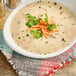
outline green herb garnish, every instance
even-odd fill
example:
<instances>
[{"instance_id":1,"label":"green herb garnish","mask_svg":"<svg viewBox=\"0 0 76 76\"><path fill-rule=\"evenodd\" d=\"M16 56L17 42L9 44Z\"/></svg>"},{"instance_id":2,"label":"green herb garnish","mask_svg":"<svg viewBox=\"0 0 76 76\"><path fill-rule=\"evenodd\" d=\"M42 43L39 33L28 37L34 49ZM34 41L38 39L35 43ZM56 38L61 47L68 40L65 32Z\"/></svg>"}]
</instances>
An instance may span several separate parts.
<instances>
[{"instance_id":1,"label":"green herb garnish","mask_svg":"<svg viewBox=\"0 0 76 76\"><path fill-rule=\"evenodd\" d=\"M18 37L18 39L21 39L21 37Z\"/></svg>"},{"instance_id":2,"label":"green herb garnish","mask_svg":"<svg viewBox=\"0 0 76 76\"><path fill-rule=\"evenodd\" d=\"M36 33L34 32L36 31L32 29L31 31L30 29L30 34Z\"/></svg>"},{"instance_id":3,"label":"green herb garnish","mask_svg":"<svg viewBox=\"0 0 76 76\"><path fill-rule=\"evenodd\" d=\"M26 34L27 37L29 37L29 34Z\"/></svg>"},{"instance_id":4,"label":"green herb garnish","mask_svg":"<svg viewBox=\"0 0 76 76\"><path fill-rule=\"evenodd\" d=\"M36 16L32 16L31 14L27 13L26 15L28 19L27 23L26 21L26 26L29 28L26 30L30 30L30 34L33 34L34 38L37 39L41 38L43 35L47 40L48 37L46 36L53 36L47 32L54 30L55 32L58 32L58 30L55 30L53 29L56 29L57 25L55 24L49 24L48 21L48 16L46 12L45 14L45 18L44 19L40 18L36 18ZM30 35L27 34L26 36L28 37ZM45 42L46 44L48 43L46 42ZM41 16L43 16L42 14ZM36 25L37 25L37 26L36 27Z\"/></svg>"},{"instance_id":5,"label":"green herb garnish","mask_svg":"<svg viewBox=\"0 0 76 76\"><path fill-rule=\"evenodd\" d=\"M29 14L26 14L29 20L28 21L26 24L26 26L31 27L38 24L40 22L41 18L38 19L38 21L36 17Z\"/></svg>"},{"instance_id":6,"label":"green herb garnish","mask_svg":"<svg viewBox=\"0 0 76 76\"><path fill-rule=\"evenodd\" d=\"M37 39L38 39L43 36L42 35L42 34L40 30L33 30L33 29L29 31L31 32L29 33L34 34L34 38Z\"/></svg>"},{"instance_id":7,"label":"green herb garnish","mask_svg":"<svg viewBox=\"0 0 76 76\"><path fill-rule=\"evenodd\" d=\"M26 24L26 26L31 27L35 25L35 21L31 20L29 20Z\"/></svg>"},{"instance_id":8,"label":"green herb garnish","mask_svg":"<svg viewBox=\"0 0 76 76\"><path fill-rule=\"evenodd\" d=\"M45 56L47 53L44 53Z\"/></svg>"},{"instance_id":9,"label":"green herb garnish","mask_svg":"<svg viewBox=\"0 0 76 76\"><path fill-rule=\"evenodd\" d=\"M27 13L26 15L29 19L30 20L36 20L36 17L31 15L32 14Z\"/></svg>"},{"instance_id":10,"label":"green herb garnish","mask_svg":"<svg viewBox=\"0 0 76 76\"><path fill-rule=\"evenodd\" d=\"M38 7L41 8L41 6Z\"/></svg>"},{"instance_id":11,"label":"green herb garnish","mask_svg":"<svg viewBox=\"0 0 76 76\"><path fill-rule=\"evenodd\" d=\"M54 5L57 5L56 1L55 3L54 1Z\"/></svg>"},{"instance_id":12,"label":"green herb garnish","mask_svg":"<svg viewBox=\"0 0 76 76\"><path fill-rule=\"evenodd\" d=\"M63 42L67 42L66 41L63 37L62 40Z\"/></svg>"},{"instance_id":13,"label":"green herb garnish","mask_svg":"<svg viewBox=\"0 0 76 76\"><path fill-rule=\"evenodd\" d=\"M62 32L63 34L65 33L63 32Z\"/></svg>"},{"instance_id":14,"label":"green herb garnish","mask_svg":"<svg viewBox=\"0 0 76 76\"><path fill-rule=\"evenodd\" d=\"M54 24L49 24L51 25L47 25L48 32L49 31L50 31L56 28L58 26Z\"/></svg>"},{"instance_id":15,"label":"green herb garnish","mask_svg":"<svg viewBox=\"0 0 76 76\"><path fill-rule=\"evenodd\" d=\"M44 15L39 15L42 17Z\"/></svg>"},{"instance_id":16,"label":"green herb garnish","mask_svg":"<svg viewBox=\"0 0 76 76\"><path fill-rule=\"evenodd\" d=\"M49 42L47 41L44 43L47 44Z\"/></svg>"},{"instance_id":17,"label":"green herb garnish","mask_svg":"<svg viewBox=\"0 0 76 76\"><path fill-rule=\"evenodd\" d=\"M37 21L36 19L34 24L36 25L39 24L39 23L41 19L40 17Z\"/></svg>"},{"instance_id":18,"label":"green herb garnish","mask_svg":"<svg viewBox=\"0 0 76 76\"><path fill-rule=\"evenodd\" d=\"M24 32L24 30L21 31Z\"/></svg>"},{"instance_id":19,"label":"green herb garnish","mask_svg":"<svg viewBox=\"0 0 76 76\"><path fill-rule=\"evenodd\" d=\"M62 9L62 7L58 8L61 9Z\"/></svg>"},{"instance_id":20,"label":"green herb garnish","mask_svg":"<svg viewBox=\"0 0 76 76\"><path fill-rule=\"evenodd\" d=\"M45 14L45 21L47 25L48 23L48 16L46 12Z\"/></svg>"}]
</instances>

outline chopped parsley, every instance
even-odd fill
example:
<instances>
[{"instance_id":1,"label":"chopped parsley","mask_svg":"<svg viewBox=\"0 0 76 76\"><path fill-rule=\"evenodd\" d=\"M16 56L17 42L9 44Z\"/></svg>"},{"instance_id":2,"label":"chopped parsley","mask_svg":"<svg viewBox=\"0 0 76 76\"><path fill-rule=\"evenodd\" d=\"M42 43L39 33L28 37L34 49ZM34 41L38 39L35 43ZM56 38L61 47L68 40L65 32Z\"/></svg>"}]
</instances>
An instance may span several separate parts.
<instances>
[{"instance_id":1,"label":"chopped parsley","mask_svg":"<svg viewBox=\"0 0 76 76\"><path fill-rule=\"evenodd\" d=\"M32 14L27 13L26 15L29 19L30 20L36 20L36 17L31 15Z\"/></svg>"},{"instance_id":2,"label":"chopped parsley","mask_svg":"<svg viewBox=\"0 0 76 76\"><path fill-rule=\"evenodd\" d=\"M41 6L38 7L41 8Z\"/></svg>"},{"instance_id":3,"label":"chopped parsley","mask_svg":"<svg viewBox=\"0 0 76 76\"><path fill-rule=\"evenodd\" d=\"M27 37L29 37L29 34L26 34Z\"/></svg>"},{"instance_id":4,"label":"chopped parsley","mask_svg":"<svg viewBox=\"0 0 76 76\"><path fill-rule=\"evenodd\" d=\"M54 24L49 24L51 25L47 25L48 32L49 31L50 31L56 28L58 26Z\"/></svg>"},{"instance_id":5,"label":"chopped parsley","mask_svg":"<svg viewBox=\"0 0 76 76\"><path fill-rule=\"evenodd\" d=\"M47 53L44 53L45 56Z\"/></svg>"},{"instance_id":6,"label":"chopped parsley","mask_svg":"<svg viewBox=\"0 0 76 76\"><path fill-rule=\"evenodd\" d=\"M42 17L44 15L39 15Z\"/></svg>"},{"instance_id":7,"label":"chopped parsley","mask_svg":"<svg viewBox=\"0 0 76 76\"><path fill-rule=\"evenodd\" d=\"M62 7L59 7L59 9L62 9Z\"/></svg>"},{"instance_id":8,"label":"chopped parsley","mask_svg":"<svg viewBox=\"0 0 76 76\"><path fill-rule=\"evenodd\" d=\"M21 37L18 37L18 39L21 39Z\"/></svg>"},{"instance_id":9,"label":"chopped parsley","mask_svg":"<svg viewBox=\"0 0 76 76\"><path fill-rule=\"evenodd\" d=\"M21 31L24 32L24 30Z\"/></svg>"},{"instance_id":10,"label":"chopped parsley","mask_svg":"<svg viewBox=\"0 0 76 76\"><path fill-rule=\"evenodd\" d=\"M44 43L47 44L49 42L47 41Z\"/></svg>"},{"instance_id":11,"label":"chopped parsley","mask_svg":"<svg viewBox=\"0 0 76 76\"><path fill-rule=\"evenodd\" d=\"M48 16L46 12L45 14L45 21L47 25L48 23Z\"/></svg>"},{"instance_id":12,"label":"chopped parsley","mask_svg":"<svg viewBox=\"0 0 76 76\"><path fill-rule=\"evenodd\" d=\"M34 29L30 30L30 34L33 34L35 39L40 39L38 38L42 37L42 35L41 30L32 30Z\"/></svg>"},{"instance_id":13,"label":"chopped parsley","mask_svg":"<svg viewBox=\"0 0 76 76\"><path fill-rule=\"evenodd\" d=\"M29 20L26 22L26 26L31 27L36 25L40 22L41 18L38 19L38 21L36 17L31 15L28 13L26 14Z\"/></svg>"},{"instance_id":14,"label":"chopped parsley","mask_svg":"<svg viewBox=\"0 0 76 76\"><path fill-rule=\"evenodd\" d=\"M31 32L29 33L34 35L32 36L36 39L38 39L42 37L43 36L47 39L49 38L46 36L53 36L48 33L48 32L54 30L56 31L54 32L58 32L56 29L57 25L55 24L49 24L48 21L48 16L46 12L45 14L45 18L44 19L40 18L42 17L38 18L35 16L30 15L32 14L27 13L26 15L28 19L28 22L27 20L26 25L30 31ZM28 38L29 34L26 35ZM43 16L42 14L41 16ZM46 41L46 43L47 43L47 42Z\"/></svg>"},{"instance_id":15,"label":"chopped parsley","mask_svg":"<svg viewBox=\"0 0 76 76\"><path fill-rule=\"evenodd\" d=\"M63 32L62 32L63 34L65 33Z\"/></svg>"},{"instance_id":16,"label":"chopped parsley","mask_svg":"<svg viewBox=\"0 0 76 76\"><path fill-rule=\"evenodd\" d=\"M41 22L41 18L37 19L39 20L35 20L34 24L36 25L39 24L40 20Z\"/></svg>"},{"instance_id":17,"label":"chopped parsley","mask_svg":"<svg viewBox=\"0 0 76 76\"><path fill-rule=\"evenodd\" d=\"M56 1L55 3L54 1L54 5L57 5Z\"/></svg>"},{"instance_id":18,"label":"chopped parsley","mask_svg":"<svg viewBox=\"0 0 76 76\"><path fill-rule=\"evenodd\" d=\"M33 20L30 20L25 24L29 27L31 27L35 25Z\"/></svg>"},{"instance_id":19,"label":"chopped parsley","mask_svg":"<svg viewBox=\"0 0 76 76\"><path fill-rule=\"evenodd\" d=\"M66 41L63 37L62 40L63 42L67 42Z\"/></svg>"}]
</instances>

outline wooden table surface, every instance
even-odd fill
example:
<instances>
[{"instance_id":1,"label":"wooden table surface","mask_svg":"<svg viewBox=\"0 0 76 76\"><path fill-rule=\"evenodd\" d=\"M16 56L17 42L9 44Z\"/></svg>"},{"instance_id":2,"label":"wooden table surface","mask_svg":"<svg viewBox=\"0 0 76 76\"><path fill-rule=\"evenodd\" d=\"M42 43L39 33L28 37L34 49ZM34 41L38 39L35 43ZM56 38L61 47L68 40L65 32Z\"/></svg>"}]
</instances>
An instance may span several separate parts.
<instances>
[{"instance_id":1,"label":"wooden table surface","mask_svg":"<svg viewBox=\"0 0 76 76\"><path fill-rule=\"evenodd\" d=\"M0 76L17 76L17 75L10 64L8 62L4 55L0 52ZM60 69L59 70L59 71L52 75L50 76L76 76L76 59L75 59L70 63L68 64L64 67ZM3 21L0 17L0 29L2 29L2 27L6 19L10 12L11 11L5 11L6 13L4 19L3 17Z\"/></svg>"}]
</instances>

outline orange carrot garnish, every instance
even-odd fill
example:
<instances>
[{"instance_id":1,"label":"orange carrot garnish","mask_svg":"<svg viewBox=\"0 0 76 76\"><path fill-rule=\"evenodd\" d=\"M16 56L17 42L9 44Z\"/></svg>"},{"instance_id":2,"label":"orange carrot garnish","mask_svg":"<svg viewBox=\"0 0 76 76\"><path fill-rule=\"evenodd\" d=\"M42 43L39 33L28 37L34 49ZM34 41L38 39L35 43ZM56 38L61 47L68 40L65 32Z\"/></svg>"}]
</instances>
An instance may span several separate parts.
<instances>
[{"instance_id":1,"label":"orange carrot garnish","mask_svg":"<svg viewBox=\"0 0 76 76\"><path fill-rule=\"evenodd\" d=\"M51 33L58 32L60 30L52 30Z\"/></svg>"},{"instance_id":2,"label":"orange carrot garnish","mask_svg":"<svg viewBox=\"0 0 76 76\"><path fill-rule=\"evenodd\" d=\"M50 36L54 36L53 35L47 32L46 31L46 35Z\"/></svg>"},{"instance_id":3,"label":"orange carrot garnish","mask_svg":"<svg viewBox=\"0 0 76 76\"><path fill-rule=\"evenodd\" d=\"M41 25L45 25L46 27L46 22L43 20L41 20L40 23Z\"/></svg>"},{"instance_id":4,"label":"orange carrot garnish","mask_svg":"<svg viewBox=\"0 0 76 76\"><path fill-rule=\"evenodd\" d=\"M26 32L32 29L33 28L29 28L25 30Z\"/></svg>"},{"instance_id":5,"label":"orange carrot garnish","mask_svg":"<svg viewBox=\"0 0 76 76\"><path fill-rule=\"evenodd\" d=\"M39 20L39 22L37 22L37 24L35 24L35 21L37 21L40 18L40 15L38 16L38 18L36 18L36 20L35 20L34 22L33 21L31 23L28 21L29 22L28 25L32 24L30 27L28 26L30 28L26 29L26 31L32 30L31 29L34 29L35 33L33 34L34 38L36 33L36 32L39 32L40 33L40 35L43 35L46 39L48 39L48 36L52 37L51 36L54 36L52 35L54 33L60 31L56 29L56 27L57 25L53 24L54 20L53 18L55 17L51 16L51 19L48 24L48 15L47 14L45 14L45 19L44 20L42 19ZM33 25L33 22L35 25ZM39 36L42 37L42 36ZM52 30L52 29L54 29ZM40 31L40 32L39 31Z\"/></svg>"},{"instance_id":6,"label":"orange carrot garnish","mask_svg":"<svg viewBox=\"0 0 76 76\"><path fill-rule=\"evenodd\" d=\"M43 28L42 29L42 33L45 38L48 39L48 37L47 37L45 32Z\"/></svg>"}]
</instances>

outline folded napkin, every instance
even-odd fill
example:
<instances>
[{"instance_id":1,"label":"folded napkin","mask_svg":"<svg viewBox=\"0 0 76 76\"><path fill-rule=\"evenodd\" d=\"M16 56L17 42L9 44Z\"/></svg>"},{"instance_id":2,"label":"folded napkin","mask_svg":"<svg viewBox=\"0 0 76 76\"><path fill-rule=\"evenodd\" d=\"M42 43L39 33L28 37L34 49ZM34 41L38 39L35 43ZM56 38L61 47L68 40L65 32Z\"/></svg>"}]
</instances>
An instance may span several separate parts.
<instances>
[{"instance_id":1,"label":"folded napkin","mask_svg":"<svg viewBox=\"0 0 76 76\"><path fill-rule=\"evenodd\" d=\"M15 69L17 74L20 76L50 76L50 74L52 74L58 70L59 68L64 66L68 63L72 61L74 57L75 59L76 56L76 45L72 46L72 48L71 48L62 54L59 55L55 57L44 59L35 59L23 56L17 53L10 48L5 42L3 37L3 33L4 32L0 31L0 48L1 52L5 55L9 63L12 65L13 69Z\"/></svg>"}]
</instances>

